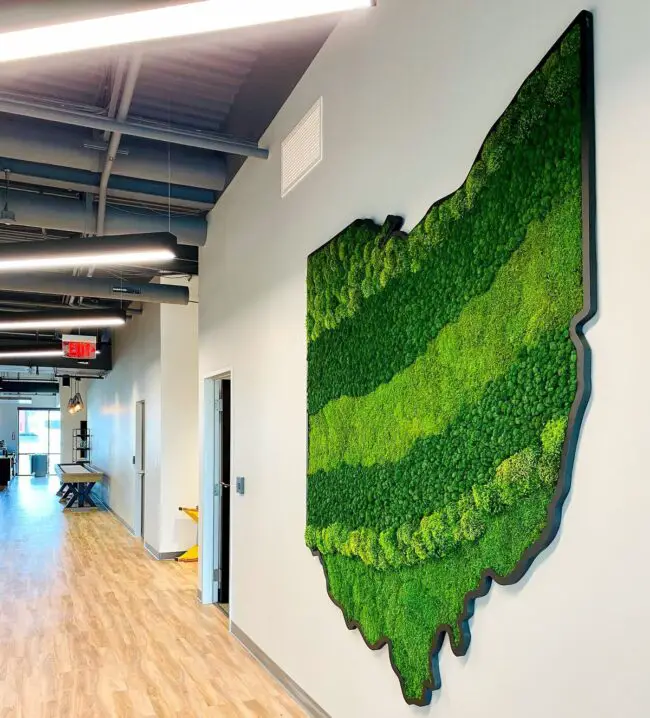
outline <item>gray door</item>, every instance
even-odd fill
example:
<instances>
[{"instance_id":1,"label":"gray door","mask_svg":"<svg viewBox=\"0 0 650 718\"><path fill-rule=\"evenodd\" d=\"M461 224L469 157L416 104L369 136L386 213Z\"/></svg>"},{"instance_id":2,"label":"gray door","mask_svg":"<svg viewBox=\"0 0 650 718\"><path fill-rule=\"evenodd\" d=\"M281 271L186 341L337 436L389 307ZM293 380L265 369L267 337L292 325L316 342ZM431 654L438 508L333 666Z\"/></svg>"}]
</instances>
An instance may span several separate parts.
<instances>
[{"instance_id":1,"label":"gray door","mask_svg":"<svg viewBox=\"0 0 650 718\"><path fill-rule=\"evenodd\" d=\"M144 520L145 514L145 401L138 401L136 404L135 419L135 446L134 463L136 483L135 491L136 493L136 506L134 531L136 535L144 538L144 534L145 524Z\"/></svg>"}]
</instances>

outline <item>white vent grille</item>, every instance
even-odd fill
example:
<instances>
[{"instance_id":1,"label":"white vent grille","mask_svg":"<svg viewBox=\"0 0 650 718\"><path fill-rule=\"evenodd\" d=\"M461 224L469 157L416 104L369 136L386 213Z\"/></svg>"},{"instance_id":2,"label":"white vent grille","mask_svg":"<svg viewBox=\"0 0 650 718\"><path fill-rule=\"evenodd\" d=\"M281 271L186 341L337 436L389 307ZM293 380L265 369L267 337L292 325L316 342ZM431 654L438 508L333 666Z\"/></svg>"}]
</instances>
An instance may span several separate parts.
<instances>
[{"instance_id":1,"label":"white vent grille","mask_svg":"<svg viewBox=\"0 0 650 718\"><path fill-rule=\"evenodd\" d=\"M281 154L281 196L283 197L297 185L322 159L323 153L322 128L323 102L321 97L286 138L282 143Z\"/></svg>"}]
</instances>

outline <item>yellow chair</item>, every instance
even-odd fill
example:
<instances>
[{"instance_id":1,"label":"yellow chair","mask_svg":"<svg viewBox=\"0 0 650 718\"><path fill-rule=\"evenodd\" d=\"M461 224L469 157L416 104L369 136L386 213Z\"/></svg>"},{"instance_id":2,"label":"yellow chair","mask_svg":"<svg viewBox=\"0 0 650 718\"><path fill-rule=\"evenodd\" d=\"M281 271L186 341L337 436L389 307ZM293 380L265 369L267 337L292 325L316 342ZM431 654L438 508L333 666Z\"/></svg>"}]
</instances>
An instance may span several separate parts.
<instances>
[{"instance_id":1,"label":"yellow chair","mask_svg":"<svg viewBox=\"0 0 650 718\"><path fill-rule=\"evenodd\" d=\"M198 544L193 546L178 558L176 560L180 562L198 562L199 548ZM198 524L199 516L199 511L198 507L194 508L184 507L179 507L179 510L188 515L194 522Z\"/></svg>"}]
</instances>

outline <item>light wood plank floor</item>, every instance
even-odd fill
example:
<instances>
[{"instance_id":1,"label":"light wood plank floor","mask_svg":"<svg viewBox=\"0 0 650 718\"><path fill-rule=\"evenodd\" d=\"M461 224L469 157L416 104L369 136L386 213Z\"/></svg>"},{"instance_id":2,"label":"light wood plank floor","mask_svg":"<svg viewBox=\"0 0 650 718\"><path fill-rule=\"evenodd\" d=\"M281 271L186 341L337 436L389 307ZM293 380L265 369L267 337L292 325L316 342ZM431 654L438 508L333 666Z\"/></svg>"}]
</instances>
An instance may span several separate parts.
<instances>
[{"instance_id":1,"label":"light wood plank floor","mask_svg":"<svg viewBox=\"0 0 650 718\"><path fill-rule=\"evenodd\" d=\"M63 513L54 494L58 484L44 479L23 478L14 480L9 489L0 492L0 718L93 718L168 717L200 718L305 717L302 711L228 632L226 617L215 607L201 607L196 601L196 566L154 561L108 512Z\"/></svg>"}]
</instances>

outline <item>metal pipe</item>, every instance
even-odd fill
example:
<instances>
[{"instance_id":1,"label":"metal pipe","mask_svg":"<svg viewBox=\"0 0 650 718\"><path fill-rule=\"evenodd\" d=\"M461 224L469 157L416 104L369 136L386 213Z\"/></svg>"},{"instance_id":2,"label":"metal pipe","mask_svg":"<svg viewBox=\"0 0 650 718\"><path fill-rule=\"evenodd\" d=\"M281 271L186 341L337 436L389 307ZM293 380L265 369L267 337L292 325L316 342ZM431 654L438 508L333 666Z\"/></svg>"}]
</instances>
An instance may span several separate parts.
<instances>
[{"instance_id":1,"label":"metal pipe","mask_svg":"<svg viewBox=\"0 0 650 718\"><path fill-rule=\"evenodd\" d=\"M109 118L114 118L117 110L117 105L126 70L126 59L124 55L120 55L114 72L112 85L107 112ZM103 140L107 143L110 133L106 130L103 135Z\"/></svg>"},{"instance_id":2,"label":"metal pipe","mask_svg":"<svg viewBox=\"0 0 650 718\"><path fill-rule=\"evenodd\" d=\"M105 234L105 222L107 191L109 180L122 136L121 132L113 132L110 137L99 185L98 202L96 225L96 233L99 237ZM127 119L142 61L142 53L137 51L131 56L116 117L120 122ZM120 86L116 82L113 87L111 102L116 101ZM92 277L94 273L94 266L88 268L87 276ZM69 301L70 305L74 304L76 296L72 295ZM83 303L84 296L79 297L79 304ZM109 105L109 117L112 116Z\"/></svg>"},{"instance_id":3,"label":"metal pipe","mask_svg":"<svg viewBox=\"0 0 650 718\"><path fill-rule=\"evenodd\" d=\"M23 101L4 98L0 100L0 112L8 114L106 131L111 131L155 141L187 146L207 150L263 159L268 159L269 150L253 143L201 132L167 128L135 121L122 121L75 110L65 110Z\"/></svg>"},{"instance_id":4,"label":"metal pipe","mask_svg":"<svg viewBox=\"0 0 650 718\"><path fill-rule=\"evenodd\" d=\"M97 217L96 234L100 236L104 234L107 190L110 176L122 135L120 131L114 131L111 136L106 154L105 162L100 179ZM139 51L132 56L127 72L126 78L116 117L118 121L125 121L129 111L142 62L142 55Z\"/></svg>"},{"instance_id":5,"label":"metal pipe","mask_svg":"<svg viewBox=\"0 0 650 718\"><path fill-rule=\"evenodd\" d=\"M187 305L189 301L189 288L177 285L144 283L118 279L76 277L44 272L36 274L15 275L6 273L0 275L0 289L14 292L59 295L72 295L124 301L133 301L163 304Z\"/></svg>"}]
</instances>

